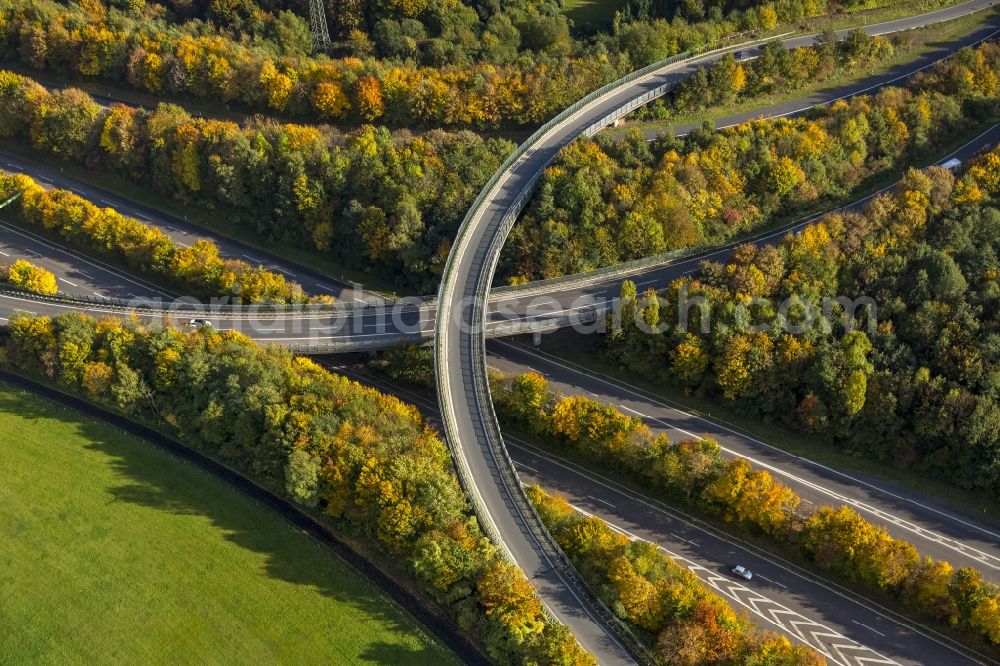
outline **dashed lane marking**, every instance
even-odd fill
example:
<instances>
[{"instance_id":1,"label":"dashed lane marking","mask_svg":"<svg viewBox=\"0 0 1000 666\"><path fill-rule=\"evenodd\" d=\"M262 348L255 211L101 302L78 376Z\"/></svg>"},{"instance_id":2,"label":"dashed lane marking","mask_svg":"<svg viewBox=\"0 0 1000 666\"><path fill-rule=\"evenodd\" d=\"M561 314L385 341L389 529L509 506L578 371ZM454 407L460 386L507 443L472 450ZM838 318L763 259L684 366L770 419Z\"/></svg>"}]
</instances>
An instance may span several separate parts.
<instances>
[{"instance_id":1,"label":"dashed lane marking","mask_svg":"<svg viewBox=\"0 0 1000 666\"><path fill-rule=\"evenodd\" d=\"M588 498L606 505L607 506L613 508L617 508L612 504L602 499L593 496L587 495Z\"/></svg>"}]
</instances>

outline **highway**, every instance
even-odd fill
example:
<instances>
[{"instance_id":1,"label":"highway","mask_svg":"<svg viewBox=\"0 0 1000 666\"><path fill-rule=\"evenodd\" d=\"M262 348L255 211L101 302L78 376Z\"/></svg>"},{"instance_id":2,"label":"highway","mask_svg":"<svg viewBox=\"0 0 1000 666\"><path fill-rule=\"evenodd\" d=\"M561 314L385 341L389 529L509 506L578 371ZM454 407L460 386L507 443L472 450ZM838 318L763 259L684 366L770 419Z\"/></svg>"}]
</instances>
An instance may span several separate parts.
<instances>
[{"instance_id":1,"label":"highway","mask_svg":"<svg viewBox=\"0 0 1000 666\"><path fill-rule=\"evenodd\" d=\"M45 166L15 156L7 152L0 151L0 171L11 174L21 173L32 177L38 184L47 189L55 188L69 190L98 206L113 209L123 215L134 218L160 230L180 246L185 247L200 239L209 239L218 245L220 257L245 261L253 265L260 265L302 285L306 292L313 295L330 294L340 300L357 301L366 300L376 302L383 300L372 293L365 292L362 285L356 285L341 278L325 275L258 248L254 248L228 237L151 207L131 201L101 188L80 182L57 169ZM120 282L109 281L106 286L115 293L101 292L107 295L126 297L135 289L128 289L124 295L118 287ZM68 273L60 286L65 292L80 293L71 283L76 281ZM148 289L138 295L164 295L157 289ZM63 270L56 261L50 270ZM68 263L64 269L79 268ZM83 289L96 286L87 282Z\"/></svg>"},{"instance_id":2,"label":"highway","mask_svg":"<svg viewBox=\"0 0 1000 666\"><path fill-rule=\"evenodd\" d=\"M489 300L487 334L491 337L526 332L534 324L550 330L567 325L567 317L610 305L618 296L622 279L632 279L640 289L661 288L677 277L695 272L701 260L725 261L735 244L650 266L618 271L610 275L602 271L493 290ZM232 316L212 313L209 305L203 310L217 328L238 330L259 340L288 346L335 345L365 344L376 349L406 340L429 341L433 336L436 311L435 301L404 298L394 305L336 312L306 307L281 317L270 314ZM134 300L141 305L156 299L169 309L175 295L131 274L11 224L0 209L0 261L26 258L51 270L58 278L60 289L71 294L98 295ZM47 303L22 295L0 293L0 320L15 309L53 315L72 310L84 311L98 317L114 312L105 306L70 303ZM986 131L958 149L936 161L939 163L955 157L964 161L985 148L1000 144L1000 125ZM802 218L777 230L763 232L753 239L757 245L771 243L819 218L822 214ZM869 195L843 208L858 208L871 200ZM189 311L177 309L176 320L190 318Z\"/></svg>"},{"instance_id":3,"label":"highway","mask_svg":"<svg viewBox=\"0 0 1000 666\"><path fill-rule=\"evenodd\" d=\"M434 339L437 390L445 435L454 456L459 476L487 533L498 542L535 585L543 602L599 661L606 664L627 662L628 657L609 625L594 615L594 605L574 592L573 572L561 573L535 515L524 508L526 502L508 457L489 395L485 364L485 307L504 240L531 193L542 170L554 159L560 149L580 136L590 134L667 89L672 84L722 55L716 53L667 64L658 70L627 78L588 97L567 109L526 141L485 187L464 220L451 251L440 286ZM977 5L966 3L942 11L889 24L867 27L875 33L922 25L966 12Z\"/></svg>"},{"instance_id":4,"label":"highway","mask_svg":"<svg viewBox=\"0 0 1000 666\"><path fill-rule=\"evenodd\" d=\"M763 109L755 109L727 115L716 123L716 129L722 129L754 120L794 116L808 111L816 106L862 94L871 94L883 87L896 84L934 65L962 48L973 46L994 36L1000 27L1000 16L994 14L984 17L979 27L960 37L945 42L935 43L919 55L877 74L856 79L844 84L830 87ZM647 139L653 140L666 130L661 127L649 127L644 123L638 122L634 125L639 128ZM671 126L671 131L677 136L682 136L699 127L701 123L680 123ZM744 48L744 59L751 59L760 55L760 47ZM622 132L619 128L614 134Z\"/></svg>"},{"instance_id":5,"label":"highway","mask_svg":"<svg viewBox=\"0 0 1000 666\"><path fill-rule=\"evenodd\" d=\"M933 635L898 620L874 606L841 593L836 587L803 572L794 565L763 555L737 540L714 531L646 494L627 488L587 467L537 447L515 435L505 432L504 439L524 484L538 484L565 497L577 509L607 521L614 529L631 537L654 542L676 561L690 568L707 585L738 609L745 609L760 627L784 633L791 640L807 644L821 652L831 664L853 665L872 664L977 664ZM417 405L430 421L440 424L440 412L428 398L349 365L331 364L331 369ZM749 583L736 579L728 569L738 562L752 569L755 578ZM490 353L490 366L509 370L510 360Z\"/></svg>"},{"instance_id":6,"label":"highway","mask_svg":"<svg viewBox=\"0 0 1000 666\"><path fill-rule=\"evenodd\" d=\"M895 497L901 490L880 487L884 482L869 480L876 488L860 488L855 479L843 478L831 470L819 470L812 463L728 433L712 422L692 421L690 417L647 404L627 402L621 393L604 393L601 398L617 405L625 404L644 415L654 428L667 428L651 418L666 420L674 440L689 436L676 428L695 434L711 433L734 453L771 466L780 475L780 470L794 470L794 475L805 480L801 483L787 477L782 479L813 503L853 502L870 519L886 526L894 535L914 542L923 553L961 565L977 566L990 578L997 576L998 537L965 526L934 510L925 510L909 501L900 503ZM306 344L319 341L372 340L377 347L399 339L397 331L405 327L420 331L420 336L430 338L435 315L433 304L423 304L420 309L371 309L362 314L335 316L316 313L290 317L212 317L216 328L241 330L257 339L280 344ZM130 294L156 295L156 288L135 283L136 277L0 223L0 259L28 258L55 271L61 280L71 280L103 294L123 297ZM490 311L493 324L530 319L544 322L575 303L598 304L616 298L622 277L607 279L600 276L593 281L545 289L542 297L523 297L518 295L534 286L495 296ZM98 317L109 313L104 307L41 302L12 295L0 295L0 323L4 323L13 309L51 315L74 310L85 310ZM726 248L630 276L643 288L665 286L675 277L692 272L703 258L722 260L729 254ZM574 386L585 386L583 377L563 376L550 361L539 356L529 358L493 342L489 348L520 364L510 366L510 370L537 369L555 379L563 392L574 392ZM1000 143L1000 127L995 127L953 154L965 159L984 146ZM784 232L768 233L758 242L772 242ZM178 312L174 322L184 322L192 315ZM978 526L991 532L990 526ZM599 393L593 385L588 390Z\"/></svg>"},{"instance_id":7,"label":"highway","mask_svg":"<svg viewBox=\"0 0 1000 666\"><path fill-rule=\"evenodd\" d=\"M446 433L461 474L486 529L535 584L546 606L572 629L583 645L605 663L630 663L630 656L573 583L572 574L560 568L523 507L523 497L505 458L507 452L499 438L491 435L495 420L484 383L485 364L482 332L486 326L482 306L492 281L499 250L515 214L543 168L563 146L585 131L596 130L610 114L632 100L685 77L697 67L717 59L720 54L709 54L680 62L627 83L565 116L526 150L488 190L485 200L470 213L454 247L439 299L441 317L430 307L396 310L400 321L385 322L385 314L369 311L340 316L318 313L278 317L232 317L213 320L218 328L238 328L262 340L294 345L301 341L368 339L376 345L398 338L408 320L413 327L411 338L425 338L435 332L439 367L440 396ZM547 321L578 310L615 294L622 276L595 276L592 282L580 280L557 287L543 286L543 301L556 312L531 312L543 308L530 294L538 285L494 298L489 326L494 329L511 321ZM896 30L951 18L990 5L982 0L975 0L926 15L868 28L872 32ZM665 284L670 277L691 272L700 258L724 258L730 249L725 249L639 273L647 284ZM102 308L34 301L6 295L0 304L7 310L26 309L35 312L59 312L71 309L88 309L100 315ZM968 152L998 141L996 127L965 148ZM805 45L812 36L787 41L790 47ZM757 240L762 243L785 232L781 231ZM350 322L346 333L341 323Z\"/></svg>"},{"instance_id":8,"label":"highway","mask_svg":"<svg viewBox=\"0 0 1000 666\"><path fill-rule=\"evenodd\" d=\"M329 276L258 248L254 248L197 224L112 193L100 187L82 182L53 167L45 166L0 149L0 172L27 174L44 187L69 190L99 206L111 208L159 229L179 245L187 246L199 238L209 239L219 246L221 257L243 260L267 268L301 284L309 294L330 294L346 302L379 301L379 296L364 291L363 286L337 276ZM807 111L817 105L873 91L903 80L950 56L962 48L977 44L996 35L1000 29L1000 14L984 14L979 25L965 35L935 45L923 53L884 72L839 86L815 92L788 102L753 111L730 115L720 120L717 127L729 127L752 119L783 117ZM147 283L144 290L122 285L131 281L120 272L116 280L90 279L77 261L61 264L59 257L50 257L34 248L27 248L26 258L45 257L44 266L59 276L62 290L71 293L95 293L121 298L174 295ZM678 125L672 128L677 135L686 134L694 125ZM759 51L759 46L744 48L745 57L754 57ZM661 133L660 128L643 131L651 139ZM878 29L887 32L897 29L895 21ZM99 98L99 103L110 104L118 100ZM7 243L3 251L13 256L7 248L15 247L16 243ZM959 16L970 12L970 8L963 6ZM45 80L49 88L57 87L50 81Z\"/></svg>"},{"instance_id":9,"label":"highway","mask_svg":"<svg viewBox=\"0 0 1000 666\"><path fill-rule=\"evenodd\" d=\"M546 375L552 389L563 395L582 395L614 406L624 414L640 418L655 432L664 433L674 442L709 437L718 441L727 457L739 456L768 471L804 499L804 510L810 510L822 504L852 506L867 519L884 526L894 536L915 543L921 554L948 561L957 566L974 566L988 579L1000 584L1000 527L971 514L889 481L861 473L848 473L782 450L710 415L697 415L655 397L635 386L597 375L571 362L514 340L492 340L487 345L490 366L507 373L519 373L531 370Z\"/></svg>"}]
</instances>

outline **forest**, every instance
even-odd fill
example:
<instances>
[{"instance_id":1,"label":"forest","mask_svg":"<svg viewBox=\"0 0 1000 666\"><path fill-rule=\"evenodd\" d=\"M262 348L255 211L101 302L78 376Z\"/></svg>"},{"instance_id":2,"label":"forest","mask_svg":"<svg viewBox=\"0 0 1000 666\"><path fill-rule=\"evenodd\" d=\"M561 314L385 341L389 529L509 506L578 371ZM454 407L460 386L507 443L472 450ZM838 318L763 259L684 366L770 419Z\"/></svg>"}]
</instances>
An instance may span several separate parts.
<instances>
[{"instance_id":1,"label":"forest","mask_svg":"<svg viewBox=\"0 0 1000 666\"><path fill-rule=\"evenodd\" d=\"M427 294L434 290L459 222L480 187L514 147L510 141L437 130L418 135L367 125L345 135L332 128L285 124L258 118L244 124L195 118L177 106L164 104L151 112L119 105L105 109L77 89L51 92L24 76L0 71L0 136L24 142L60 159L115 173L156 192L216 212L252 231L259 239L307 249L357 270L393 276L399 288ZM877 178L884 178L995 116L1000 47L989 43L938 65L917 77L909 89L893 88L819 109L808 117L755 122L717 132L705 128L680 139L665 136L649 144L637 133L620 139L602 135L570 144L546 171L523 219L516 225L504 251L500 272L511 282L569 274L684 247L722 242L770 223L773 218L817 210Z\"/></svg>"},{"instance_id":2,"label":"forest","mask_svg":"<svg viewBox=\"0 0 1000 666\"><path fill-rule=\"evenodd\" d=\"M726 264L704 262L698 274L673 281L659 299L626 283L622 292L625 324L605 337L606 352L631 372L672 382L692 392L717 397L756 417L776 421L844 450L924 473L992 497L1000 497L1000 406L998 402L1000 371L1000 293L997 239L1000 235L1000 153L995 149L975 159L959 177L940 167L909 171L892 193L878 196L864 210L833 213L772 245L737 247ZM850 318L840 305L827 316L816 316L823 297L870 298L874 306L863 306ZM680 293L686 298L704 297L704 304L691 309L687 327L676 326ZM662 321L661 333L645 332L634 321Z\"/></svg>"},{"instance_id":3,"label":"forest","mask_svg":"<svg viewBox=\"0 0 1000 666\"><path fill-rule=\"evenodd\" d=\"M307 508L322 512L335 528L368 538L404 568L423 592L444 607L462 630L479 642L498 663L554 663L580 665L594 664L565 627L549 620L531 585L516 567L507 563L480 530L452 468L448 450L414 407L325 370L314 362L274 347L262 347L240 334L203 329L185 333L173 328L147 327L137 320L100 319L72 313L53 318L14 314L1 334L0 359L9 367L40 378L165 431L186 444L217 458Z\"/></svg>"},{"instance_id":4,"label":"forest","mask_svg":"<svg viewBox=\"0 0 1000 666\"><path fill-rule=\"evenodd\" d=\"M518 281L571 274L689 246L718 244L781 219L819 210L878 178L886 177L942 147L961 130L998 117L997 100L1000 47L991 43L968 49L915 77L907 88L886 87L873 96L859 96L817 108L805 117L756 121L718 131L705 127L679 139L666 135L648 144L637 131L621 139L603 135L569 145L546 171L525 214L508 239L501 269Z\"/></svg>"},{"instance_id":5,"label":"forest","mask_svg":"<svg viewBox=\"0 0 1000 666\"><path fill-rule=\"evenodd\" d=\"M135 0L108 3L92 0L64 4L49 0L4 0L0 5L0 57L40 71L111 81L157 95L193 98L250 110L352 125L377 121L400 127L489 127L538 125L588 92L642 66L745 30L770 30L780 23L846 9L820 0L781 0L696 19L617 21L612 34L584 40L572 38L567 20L553 1L479 2L468 4L454 0L390 0L368 3L352 0L333 2L331 23L343 56L307 56L309 33L303 3L262 7L251 0L202 4L176 0L165 5Z\"/></svg>"},{"instance_id":6,"label":"forest","mask_svg":"<svg viewBox=\"0 0 1000 666\"><path fill-rule=\"evenodd\" d=\"M166 196L203 207L242 224L264 240L273 240L333 257L358 270L378 271L382 276L395 276L400 285L428 292L434 290L457 227L479 189L514 146L507 140L481 138L470 132L433 131L417 136L405 132L393 134L383 127L365 126L346 136L331 128L284 124L260 118L244 124L194 118L178 106L164 104L149 112L121 105L103 109L83 92L73 89L51 93L30 79L0 70L0 136L29 141L33 148L70 162L107 169Z\"/></svg>"}]
</instances>

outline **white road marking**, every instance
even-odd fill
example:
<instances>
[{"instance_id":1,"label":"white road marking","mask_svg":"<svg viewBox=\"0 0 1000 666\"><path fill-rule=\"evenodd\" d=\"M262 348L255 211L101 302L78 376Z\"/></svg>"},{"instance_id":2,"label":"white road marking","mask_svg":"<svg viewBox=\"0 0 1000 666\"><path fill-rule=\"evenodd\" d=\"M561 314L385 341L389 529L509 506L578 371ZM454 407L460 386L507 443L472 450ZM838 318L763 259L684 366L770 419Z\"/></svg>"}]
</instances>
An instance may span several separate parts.
<instances>
[{"instance_id":1,"label":"white road marking","mask_svg":"<svg viewBox=\"0 0 1000 666\"><path fill-rule=\"evenodd\" d=\"M817 484L798 477L783 469L760 461L747 455L720 445L721 449L729 455L742 457L752 464L766 469L773 473L792 480L860 510L870 514L930 541L946 547L989 567L1000 570L1000 558L959 541L934 532L868 504L845 496ZM675 411L682 416L699 420L726 432L774 451L790 455L787 451L720 424L663 403L629 388L624 383L612 382L586 374L559 361L544 357L532 350L497 340L498 344L516 349L527 355L542 359L576 374L583 374L589 378L630 394L646 402ZM946 518L994 537L1000 536L980 526L973 524L917 501L891 492L835 469L800 456L793 456L807 463L895 499L902 500ZM698 440L702 437L668 422L648 416L624 405L617 405L622 409Z\"/></svg>"},{"instance_id":2,"label":"white road marking","mask_svg":"<svg viewBox=\"0 0 1000 666\"><path fill-rule=\"evenodd\" d=\"M667 532L673 537L681 541L686 542L696 547L700 545L696 542L671 532Z\"/></svg>"},{"instance_id":3,"label":"white road marking","mask_svg":"<svg viewBox=\"0 0 1000 666\"><path fill-rule=\"evenodd\" d=\"M53 184L52 180L44 176L38 175L40 176L37 176L38 180L51 184Z\"/></svg>"},{"instance_id":4,"label":"white road marking","mask_svg":"<svg viewBox=\"0 0 1000 666\"><path fill-rule=\"evenodd\" d=\"M58 277L57 279L73 287L77 287L79 285L75 283L61 277Z\"/></svg>"},{"instance_id":5,"label":"white road marking","mask_svg":"<svg viewBox=\"0 0 1000 666\"><path fill-rule=\"evenodd\" d=\"M90 266L104 270L129 283L146 288L148 287L140 283L130 277L125 273L119 273L110 267L105 265L101 265L96 260L92 261L85 256L80 254L75 254L66 248L62 246L45 240L31 232L22 230L6 225L0 225L8 231L22 237L28 239L62 254L69 256ZM155 287L154 291L158 294L169 294ZM81 271L76 271L89 279L91 278ZM36 253L36 256L43 256Z\"/></svg>"},{"instance_id":6,"label":"white road marking","mask_svg":"<svg viewBox=\"0 0 1000 666\"><path fill-rule=\"evenodd\" d=\"M607 501L593 496L587 495L588 498L596 501L606 505L612 508L616 508L614 505Z\"/></svg>"},{"instance_id":7,"label":"white road marking","mask_svg":"<svg viewBox=\"0 0 1000 666\"><path fill-rule=\"evenodd\" d=\"M877 634L884 637L885 634L863 623L859 622L855 620L852 620L853 623L863 627L870 630Z\"/></svg>"},{"instance_id":8,"label":"white road marking","mask_svg":"<svg viewBox=\"0 0 1000 666\"><path fill-rule=\"evenodd\" d=\"M771 599L739 582L721 575L693 561L678 555L658 544L658 548L676 563L689 569L704 583L731 601L746 608L767 622L774 625L822 654L834 663L843 665L854 664L897 664L897 662L846 636ZM643 541L647 540L601 518L612 529L632 539ZM589 517L593 515L570 503L577 512Z\"/></svg>"},{"instance_id":9,"label":"white road marking","mask_svg":"<svg viewBox=\"0 0 1000 666\"><path fill-rule=\"evenodd\" d=\"M787 589L787 586L775 580L766 577L760 574L756 573L754 575L755 578L759 578L768 582L772 583L781 587Z\"/></svg>"},{"instance_id":10,"label":"white road marking","mask_svg":"<svg viewBox=\"0 0 1000 666\"><path fill-rule=\"evenodd\" d=\"M147 221L151 221L151 218L137 211L133 213L136 217L137 217Z\"/></svg>"},{"instance_id":11,"label":"white road marking","mask_svg":"<svg viewBox=\"0 0 1000 666\"><path fill-rule=\"evenodd\" d=\"M537 469L531 467L523 463L517 461L517 465L537 474L539 473Z\"/></svg>"},{"instance_id":12,"label":"white road marking","mask_svg":"<svg viewBox=\"0 0 1000 666\"><path fill-rule=\"evenodd\" d=\"M259 264L261 264L265 263L261 260L255 258L245 254L241 255L245 258L258 263Z\"/></svg>"},{"instance_id":13,"label":"white road marking","mask_svg":"<svg viewBox=\"0 0 1000 666\"><path fill-rule=\"evenodd\" d=\"M104 204L105 206L114 208L115 206L114 204L106 200L102 199L101 198L100 203Z\"/></svg>"}]
</instances>

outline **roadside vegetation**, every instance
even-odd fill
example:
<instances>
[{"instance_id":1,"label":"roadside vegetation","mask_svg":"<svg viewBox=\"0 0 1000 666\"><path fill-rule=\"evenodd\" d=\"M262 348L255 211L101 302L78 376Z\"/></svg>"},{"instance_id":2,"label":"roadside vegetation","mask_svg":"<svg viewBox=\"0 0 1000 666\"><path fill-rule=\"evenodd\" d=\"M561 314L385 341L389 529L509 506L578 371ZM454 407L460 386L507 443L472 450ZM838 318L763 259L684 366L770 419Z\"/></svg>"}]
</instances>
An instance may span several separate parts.
<instances>
[{"instance_id":1,"label":"roadside vegetation","mask_svg":"<svg viewBox=\"0 0 1000 666\"><path fill-rule=\"evenodd\" d=\"M529 582L481 532L453 470L449 452L413 406L330 373L312 361L273 347L262 347L242 335L203 328L193 332L145 327L140 321L109 318L98 321L74 312L54 318L14 314L4 332L7 365L164 431L180 441L222 461L349 534L366 539L448 613L461 629L498 662L594 664L565 627L550 620Z\"/></svg>"},{"instance_id":2,"label":"roadside vegetation","mask_svg":"<svg viewBox=\"0 0 1000 666\"><path fill-rule=\"evenodd\" d=\"M994 652L1000 643L1000 588L984 580L980 572L968 566L955 570L949 563L921 556L911 543L895 538L848 506L819 506L809 511L795 492L774 479L768 471L755 468L743 458L725 459L718 444L710 439L670 442L665 435L654 435L639 418L623 414L614 407L583 396L560 396L549 389L546 380L535 372L509 377L494 377L490 389L503 422L534 435L561 452L620 473L656 491L663 498L738 526L780 553L795 552L827 574L857 586L861 590L891 598L912 617L947 628L959 628L970 646L975 642Z\"/></svg>"},{"instance_id":3,"label":"roadside vegetation","mask_svg":"<svg viewBox=\"0 0 1000 666\"><path fill-rule=\"evenodd\" d=\"M434 665L457 663L456 658L424 632L418 623L326 548L300 533L275 513L188 464L119 430L0 383L0 456L4 461L0 475L0 534L0 559L5 563L0 584L0 663L100 663L112 656L121 663L196 662L299 661L304 655L329 663L382 664L389 662Z\"/></svg>"},{"instance_id":4,"label":"roadside vegetation","mask_svg":"<svg viewBox=\"0 0 1000 666\"><path fill-rule=\"evenodd\" d=\"M8 207L20 222L60 238L70 246L125 266L138 274L183 291L185 296L208 298L230 296L247 303L303 303L310 299L297 283L286 280L284 276L240 260L219 258L217 245L203 238L186 247L179 246L163 232L136 219L124 216L110 208L101 208L67 190L53 189L47 190L27 176L0 174L0 197L20 196ZM26 262L17 262L7 272L7 282L33 292L51 294L56 292L55 276ZM316 296L313 300L330 301L330 296Z\"/></svg>"},{"instance_id":5,"label":"roadside vegetation","mask_svg":"<svg viewBox=\"0 0 1000 666\"><path fill-rule=\"evenodd\" d=\"M1000 153L994 150L974 161L958 179L942 168L910 172L891 195L878 196L863 212L831 215L772 246L737 248L728 264L704 263L699 274L674 281L659 301L627 284L623 288L624 308L665 323L662 333L643 333L632 323L606 338L607 353L633 373L671 383L725 402L750 415L775 420L847 451L911 468L994 498L1000 496L1000 456L996 444L1000 413L997 403L997 278L996 239L1000 231L1000 210L996 207ZM802 318L825 297L871 297L878 314L862 305L852 331L838 305L828 328L824 317ZM686 333L675 327L679 294L705 298L706 309L693 308ZM790 297L796 300L785 316L795 325L805 322L799 335L786 334L775 317L777 304ZM745 310L743 321L735 322L736 305L752 298L766 299ZM772 325L752 331L747 327L762 322ZM703 319L711 324L706 334L699 324Z\"/></svg>"},{"instance_id":6,"label":"roadside vegetation","mask_svg":"<svg viewBox=\"0 0 1000 666\"><path fill-rule=\"evenodd\" d=\"M911 31L881 36L869 36L860 28L839 39L832 30L820 36L816 45L788 50L779 39L765 43L758 58L738 61L732 53L686 79L667 95L639 109L631 117L636 121L628 123L645 131L686 123L695 124L786 102L818 91L836 88L888 70L942 44L947 40L963 37L985 22L987 15L977 14Z\"/></svg>"},{"instance_id":7,"label":"roadside vegetation","mask_svg":"<svg viewBox=\"0 0 1000 666\"><path fill-rule=\"evenodd\" d=\"M16 139L64 161L110 170L165 196L211 210L236 222L261 241L276 241L335 258L356 270L396 276L397 284L429 292L435 288L460 220L482 185L514 146L509 141L481 138L470 132L432 131L418 137L405 133L394 135L383 127L365 126L346 136L328 127L283 124L260 118L244 124L193 118L178 106L164 104L151 112L119 105L106 110L77 89L51 93L30 79L8 72L0 72L0 136Z\"/></svg>"},{"instance_id":8,"label":"roadside vegetation","mask_svg":"<svg viewBox=\"0 0 1000 666\"><path fill-rule=\"evenodd\" d=\"M264 242L275 240L358 270L393 276L399 288L426 294L434 289L465 209L514 144L469 133L436 131L417 137L367 125L345 136L334 130L255 119L243 125L193 118L174 105L163 105L151 112L120 106L104 109L79 90L51 93L24 76L0 72L0 134L65 161L111 171L153 191L221 214ZM917 77L910 89L893 88L819 109L809 117L756 122L719 132L706 128L681 139L664 138L649 144L636 132L619 141L608 137L578 141L564 149L550 168L504 250L502 271L514 282L573 273L680 248L719 243L767 224L772 218L813 211L915 161L958 134L997 116L995 90L1000 60L1000 47L989 44L965 52Z\"/></svg>"},{"instance_id":9,"label":"roadside vegetation","mask_svg":"<svg viewBox=\"0 0 1000 666\"><path fill-rule=\"evenodd\" d=\"M531 372L511 376L492 371L489 386L502 426L528 435L546 447L591 468L595 465L652 491L662 500L718 522L730 523L766 549L797 558L862 593L889 601L908 615L946 631L956 631L966 644L994 653L1000 651L1000 589L971 567L955 569L949 563L920 555L913 544L893 536L848 506L819 506L809 509L795 492L743 458L725 458L717 442L706 438L672 442L663 434L654 434L641 419L623 413L611 405L583 396L564 396L552 390L544 376ZM602 520L584 521L581 516L571 521L571 535L557 538L568 551L578 548L579 566L622 619L643 628L643 622L678 621L665 610L674 607L669 586L655 589L660 574L654 573L651 587L633 578L609 579L604 567L611 567L613 557L601 550L611 545L602 538L592 536L591 529L601 531ZM391 379L426 387L433 386L433 362L426 349L401 347L388 350L370 365ZM706 636L707 645L738 646L740 641L716 641ZM566 513L555 502L556 515Z\"/></svg>"},{"instance_id":10,"label":"roadside vegetation","mask_svg":"<svg viewBox=\"0 0 1000 666\"><path fill-rule=\"evenodd\" d=\"M54 295L59 291L55 276L49 271L26 260L20 259L8 264L0 264L0 282L34 293L44 295Z\"/></svg>"},{"instance_id":11,"label":"roadside vegetation","mask_svg":"<svg viewBox=\"0 0 1000 666\"><path fill-rule=\"evenodd\" d=\"M600 518L582 515L560 497L548 494L539 486L531 486L527 493L550 533L591 586L597 590L605 604L614 609L631 628L645 639L655 663L676 666L701 666L715 664L780 664L784 666L824 666L827 660L808 646L794 645L784 636L756 628L745 609L738 613L719 595L705 586L693 572L675 562L654 543L631 539L613 530Z\"/></svg>"}]
</instances>

